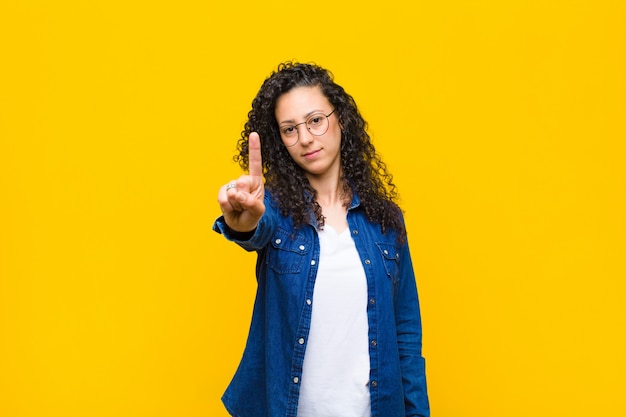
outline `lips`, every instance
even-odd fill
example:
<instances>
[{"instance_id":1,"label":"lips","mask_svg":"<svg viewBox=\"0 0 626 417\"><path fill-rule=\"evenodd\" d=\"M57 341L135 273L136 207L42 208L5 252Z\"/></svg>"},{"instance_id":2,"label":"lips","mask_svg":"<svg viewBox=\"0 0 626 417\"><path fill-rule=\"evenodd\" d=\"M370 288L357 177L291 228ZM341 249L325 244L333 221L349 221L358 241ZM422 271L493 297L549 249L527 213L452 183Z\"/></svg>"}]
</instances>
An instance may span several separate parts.
<instances>
[{"instance_id":1,"label":"lips","mask_svg":"<svg viewBox=\"0 0 626 417\"><path fill-rule=\"evenodd\" d=\"M319 149L317 150L313 150L315 151L308 152L303 155L306 158L312 158L319 154L321 150Z\"/></svg>"}]
</instances>

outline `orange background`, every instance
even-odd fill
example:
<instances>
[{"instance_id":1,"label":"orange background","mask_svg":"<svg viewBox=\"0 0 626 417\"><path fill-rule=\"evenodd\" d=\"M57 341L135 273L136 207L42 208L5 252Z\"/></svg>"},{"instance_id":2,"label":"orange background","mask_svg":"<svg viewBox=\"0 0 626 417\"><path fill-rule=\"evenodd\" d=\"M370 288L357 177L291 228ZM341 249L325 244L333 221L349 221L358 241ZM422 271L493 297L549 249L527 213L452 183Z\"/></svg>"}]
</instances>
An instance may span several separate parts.
<instances>
[{"instance_id":1,"label":"orange background","mask_svg":"<svg viewBox=\"0 0 626 417\"><path fill-rule=\"evenodd\" d=\"M219 399L239 361L249 324L254 293L254 254L245 253L209 230L218 212L217 188L240 173L231 156L253 97L267 74L283 60L314 61L331 69L359 104L378 150L395 176L407 218L424 319L424 348L434 417L626 416L626 260L626 4L610 0L386 2L366 7L364 2L311 3L238 1L214 4L207 1L26 1L0 3L0 417L226 416Z\"/></svg>"}]
</instances>

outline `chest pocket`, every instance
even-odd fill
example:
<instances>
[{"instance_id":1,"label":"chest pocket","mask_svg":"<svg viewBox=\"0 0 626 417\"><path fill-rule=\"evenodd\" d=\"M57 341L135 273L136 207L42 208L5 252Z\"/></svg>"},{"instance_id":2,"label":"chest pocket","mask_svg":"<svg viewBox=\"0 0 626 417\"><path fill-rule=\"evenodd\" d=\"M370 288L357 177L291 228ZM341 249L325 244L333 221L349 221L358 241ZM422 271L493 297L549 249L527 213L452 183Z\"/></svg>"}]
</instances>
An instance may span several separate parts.
<instances>
[{"instance_id":1,"label":"chest pocket","mask_svg":"<svg viewBox=\"0 0 626 417\"><path fill-rule=\"evenodd\" d=\"M279 228L272 239L271 246L268 256L268 261L269 265L273 271L279 274L295 274L300 273L308 256L307 256L312 248L312 242L309 240L297 235L294 238L289 231Z\"/></svg>"},{"instance_id":2,"label":"chest pocket","mask_svg":"<svg viewBox=\"0 0 626 417\"><path fill-rule=\"evenodd\" d=\"M399 252L398 248L394 245L386 243L376 243L382 257L384 266L387 275L392 281L395 285L399 279Z\"/></svg>"}]
</instances>

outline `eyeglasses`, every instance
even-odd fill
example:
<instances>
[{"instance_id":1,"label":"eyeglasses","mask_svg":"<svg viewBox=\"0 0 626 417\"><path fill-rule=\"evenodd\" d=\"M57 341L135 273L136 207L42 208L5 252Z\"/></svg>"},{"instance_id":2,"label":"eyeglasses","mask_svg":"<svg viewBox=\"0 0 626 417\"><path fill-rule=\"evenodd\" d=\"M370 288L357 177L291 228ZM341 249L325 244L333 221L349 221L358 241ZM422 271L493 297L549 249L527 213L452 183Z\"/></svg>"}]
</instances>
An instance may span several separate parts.
<instances>
[{"instance_id":1,"label":"eyeglasses","mask_svg":"<svg viewBox=\"0 0 626 417\"><path fill-rule=\"evenodd\" d=\"M295 146L299 139L299 133L298 126L304 124L312 135L320 136L326 133L329 127L329 122L328 118L337 110L335 109L328 114L316 113L311 115L303 122L295 124L283 125L280 126L280 133L283 140L283 144L287 147Z\"/></svg>"}]
</instances>

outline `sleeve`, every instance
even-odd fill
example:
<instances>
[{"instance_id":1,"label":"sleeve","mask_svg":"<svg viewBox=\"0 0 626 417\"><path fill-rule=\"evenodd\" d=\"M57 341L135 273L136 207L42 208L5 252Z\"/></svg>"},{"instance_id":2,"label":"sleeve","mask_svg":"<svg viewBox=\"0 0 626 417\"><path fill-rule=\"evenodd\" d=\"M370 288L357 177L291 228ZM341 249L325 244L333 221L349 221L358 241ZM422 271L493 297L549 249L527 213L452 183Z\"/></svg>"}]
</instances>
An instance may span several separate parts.
<instances>
[{"instance_id":1,"label":"sleeve","mask_svg":"<svg viewBox=\"0 0 626 417\"><path fill-rule=\"evenodd\" d=\"M404 392L406 417L430 417L430 410L426 384L425 361L422 355L422 329L420 308L414 271L408 244L404 243L400 255L400 279L395 300L396 327Z\"/></svg>"}]
</instances>

